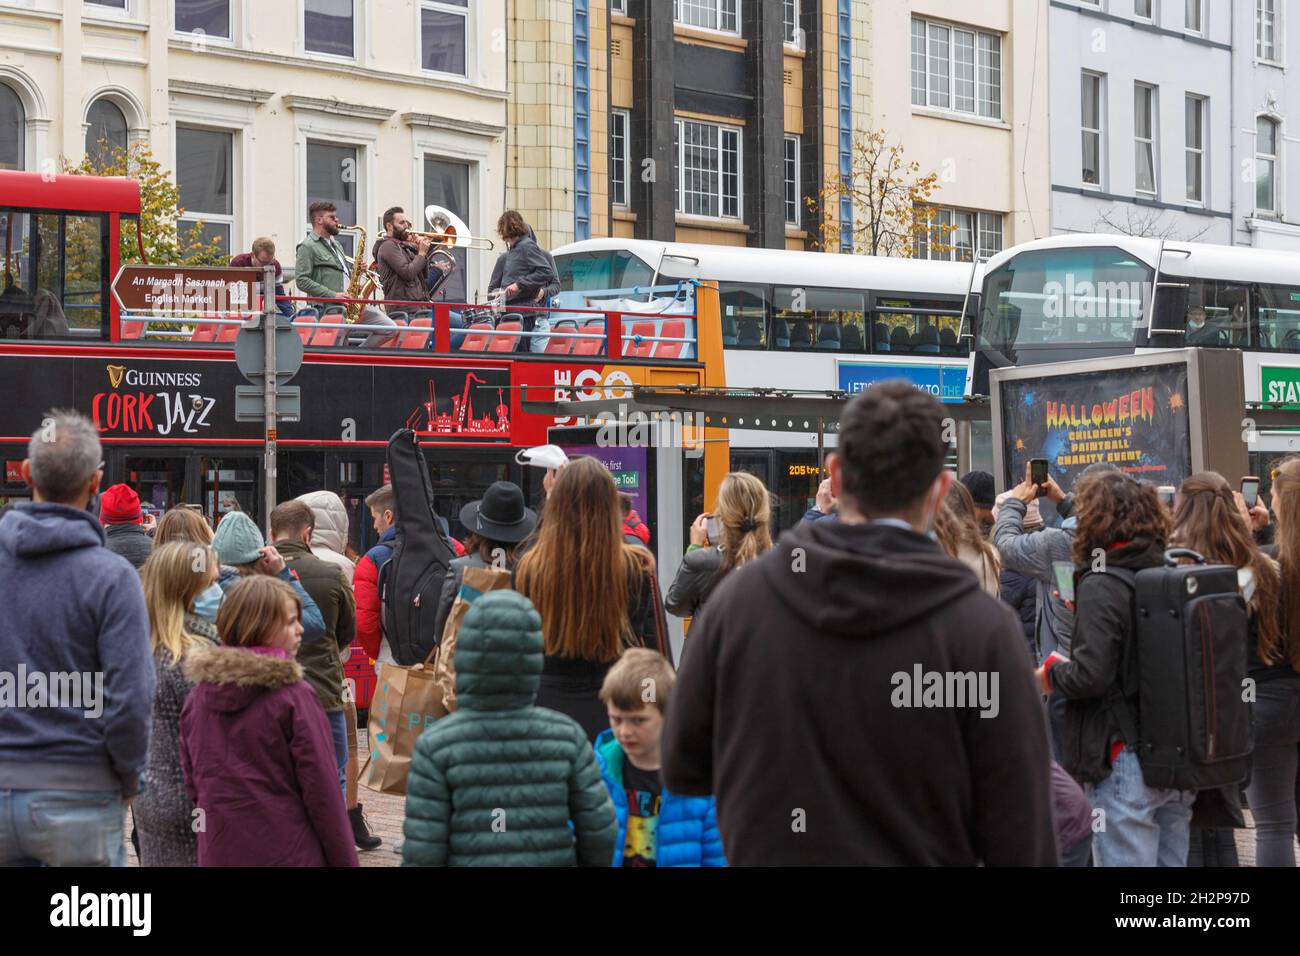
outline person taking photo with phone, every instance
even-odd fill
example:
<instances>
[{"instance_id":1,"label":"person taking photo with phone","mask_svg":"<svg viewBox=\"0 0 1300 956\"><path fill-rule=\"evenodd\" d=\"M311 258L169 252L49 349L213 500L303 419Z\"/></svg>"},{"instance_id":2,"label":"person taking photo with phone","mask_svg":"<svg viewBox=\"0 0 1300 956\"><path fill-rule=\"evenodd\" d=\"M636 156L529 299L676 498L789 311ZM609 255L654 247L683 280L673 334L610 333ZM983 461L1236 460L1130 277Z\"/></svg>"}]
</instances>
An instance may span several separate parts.
<instances>
[{"instance_id":1,"label":"person taking photo with phone","mask_svg":"<svg viewBox=\"0 0 1300 956\"><path fill-rule=\"evenodd\" d=\"M1014 488L1000 507L993 528L993 543L1001 555L1003 568L1017 572L1036 582L1036 627L1037 662L1041 664L1054 650L1068 657L1070 651L1074 612L1060 597L1056 587L1053 564L1060 561L1071 561L1076 523L1070 515L1065 493L1049 474L1042 486L1033 481L1030 463L1026 463L1025 480ZM1059 528L1046 528L1030 533L1026 526L1027 506L1042 496L1055 503L1065 519ZM1055 759L1060 760L1064 717L1064 700L1054 694L1048 700L1048 714ZM1087 475L1105 471L1119 471L1109 463L1095 463L1084 469L1076 480L1076 485Z\"/></svg>"},{"instance_id":2,"label":"person taking photo with phone","mask_svg":"<svg viewBox=\"0 0 1300 956\"><path fill-rule=\"evenodd\" d=\"M689 617L697 613L719 582L732 570L760 556L773 546L770 530L771 508L769 493L759 478L746 472L732 472L725 476L720 486L715 514L700 514L691 527L691 542L665 599L666 610L676 616Z\"/></svg>"}]
</instances>

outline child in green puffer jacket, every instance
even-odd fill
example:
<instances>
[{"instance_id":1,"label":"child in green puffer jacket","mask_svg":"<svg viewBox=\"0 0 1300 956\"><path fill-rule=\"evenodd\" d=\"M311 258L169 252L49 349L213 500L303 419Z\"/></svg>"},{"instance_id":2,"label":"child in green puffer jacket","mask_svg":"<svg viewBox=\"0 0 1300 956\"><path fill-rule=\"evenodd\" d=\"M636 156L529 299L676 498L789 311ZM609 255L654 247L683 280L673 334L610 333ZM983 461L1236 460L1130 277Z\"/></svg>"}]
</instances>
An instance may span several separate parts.
<instances>
[{"instance_id":1,"label":"child in green puffer jacket","mask_svg":"<svg viewBox=\"0 0 1300 956\"><path fill-rule=\"evenodd\" d=\"M513 591L501 589L480 596L466 616L458 636L455 681L458 709L426 730L417 743L408 776L403 866L485 865L490 866L610 866L616 830L613 808L585 733L572 718L534 705L543 663L541 621L530 600Z\"/></svg>"}]
</instances>

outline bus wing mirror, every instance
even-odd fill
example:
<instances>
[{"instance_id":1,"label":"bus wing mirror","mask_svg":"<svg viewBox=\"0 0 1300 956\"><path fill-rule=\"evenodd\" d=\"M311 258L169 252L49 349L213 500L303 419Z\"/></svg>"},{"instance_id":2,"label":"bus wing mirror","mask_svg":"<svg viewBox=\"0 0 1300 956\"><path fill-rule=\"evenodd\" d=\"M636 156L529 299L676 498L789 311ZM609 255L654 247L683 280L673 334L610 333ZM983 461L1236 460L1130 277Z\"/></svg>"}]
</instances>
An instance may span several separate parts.
<instances>
[{"instance_id":1,"label":"bus wing mirror","mask_svg":"<svg viewBox=\"0 0 1300 956\"><path fill-rule=\"evenodd\" d=\"M1168 333L1181 334L1185 333L1185 327L1189 295L1189 288L1187 284L1171 283L1158 283L1150 334Z\"/></svg>"}]
</instances>

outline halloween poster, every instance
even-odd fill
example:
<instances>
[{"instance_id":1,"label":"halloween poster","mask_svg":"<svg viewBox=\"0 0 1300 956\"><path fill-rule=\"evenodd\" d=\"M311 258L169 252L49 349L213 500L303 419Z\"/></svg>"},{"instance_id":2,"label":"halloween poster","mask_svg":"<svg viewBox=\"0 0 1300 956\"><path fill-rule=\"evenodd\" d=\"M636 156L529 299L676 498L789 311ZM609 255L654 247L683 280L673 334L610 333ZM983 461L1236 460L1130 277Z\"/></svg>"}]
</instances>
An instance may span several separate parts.
<instances>
[{"instance_id":1,"label":"halloween poster","mask_svg":"<svg viewBox=\"0 0 1300 956\"><path fill-rule=\"evenodd\" d=\"M1191 472L1191 445L1189 423L1187 365L1176 363L1143 367L1004 381L1001 388L1005 488L1013 487L1024 479L1027 462L1033 458L1047 458L1051 477L1067 492L1078 474L1094 462L1109 462L1136 478L1158 485L1179 485Z\"/></svg>"}]
</instances>

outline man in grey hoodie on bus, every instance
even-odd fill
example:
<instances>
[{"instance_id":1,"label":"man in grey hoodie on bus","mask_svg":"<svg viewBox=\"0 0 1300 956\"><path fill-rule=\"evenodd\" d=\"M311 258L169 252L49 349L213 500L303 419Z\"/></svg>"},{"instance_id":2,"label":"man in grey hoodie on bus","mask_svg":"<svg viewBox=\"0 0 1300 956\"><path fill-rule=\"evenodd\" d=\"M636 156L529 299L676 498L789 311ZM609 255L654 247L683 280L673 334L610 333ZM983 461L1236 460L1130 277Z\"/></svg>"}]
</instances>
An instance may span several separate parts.
<instances>
[{"instance_id":1,"label":"man in grey hoodie on bus","mask_svg":"<svg viewBox=\"0 0 1300 956\"><path fill-rule=\"evenodd\" d=\"M502 304L508 307L544 307L550 298L560 291L559 277L553 257L540 246L532 229L516 210L506 210L498 221L498 232L508 249L499 257L491 277L489 289L502 293ZM534 332L518 350L540 352L545 350L548 337L542 334L551 328L543 312L522 312L524 332Z\"/></svg>"},{"instance_id":2,"label":"man in grey hoodie on bus","mask_svg":"<svg viewBox=\"0 0 1300 956\"><path fill-rule=\"evenodd\" d=\"M997 508L991 539L1001 555L1003 569L1015 571L1036 582L1037 610L1035 633L1039 664L1054 651L1069 657L1074 619L1073 609L1062 601L1057 591L1053 567L1055 561L1074 563L1072 553L1076 521L1070 514L1073 496L1068 496L1050 476L1041 487L1031 481L1027 462L1025 480L1014 488ZM1043 496L1053 502L1063 521L1059 528L1048 527L1041 530L1026 531L1025 520L1028 504ZM1059 760L1065 701L1058 693L1049 696L1048 713L1055 758ZM1108 463L1094 463L1083 470L1078 477L1098 471L1115 470L1115 466Z\"/></svg>"}]
</instances>

